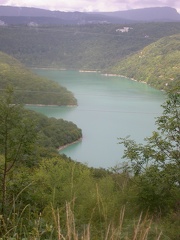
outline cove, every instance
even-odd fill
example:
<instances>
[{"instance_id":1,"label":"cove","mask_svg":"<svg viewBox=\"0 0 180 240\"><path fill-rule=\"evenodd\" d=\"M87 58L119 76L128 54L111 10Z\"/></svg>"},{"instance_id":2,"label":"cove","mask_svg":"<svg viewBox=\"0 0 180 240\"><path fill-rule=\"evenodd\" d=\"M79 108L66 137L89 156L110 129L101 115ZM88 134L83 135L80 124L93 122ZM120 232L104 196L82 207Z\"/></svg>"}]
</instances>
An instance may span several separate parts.
<instances>
[{"instance_id":1,"label":"cove","mask_svg":"<svg viewBox=\"0 0 180 240\"><path fill-rule=\"evenodd\" d=\"M66 120L74 122L78 127L82 129L83 135L82 141L74 144L64 149L60 152L75 160L86 164L90 167L107 168L114 166L125 161L122 157L124 149L122 145L118 144L118 138L130 135L132 140L133 139L141 143L145 137L150 136L153 130L156 130L155 123L155 118L161 115L162 111L161 105L165 99L164 93L152 88L146 84L133 81L124 77L112 76L105 76L99 73L71 71L65 71L45 69L34 69L34 72L47 78L57 82L72 92L78 101L78 106L73 107L39 106L34 106L28 107L34 110L43 113L49 117L62 118Z\"/></svg>"}]
</instances>

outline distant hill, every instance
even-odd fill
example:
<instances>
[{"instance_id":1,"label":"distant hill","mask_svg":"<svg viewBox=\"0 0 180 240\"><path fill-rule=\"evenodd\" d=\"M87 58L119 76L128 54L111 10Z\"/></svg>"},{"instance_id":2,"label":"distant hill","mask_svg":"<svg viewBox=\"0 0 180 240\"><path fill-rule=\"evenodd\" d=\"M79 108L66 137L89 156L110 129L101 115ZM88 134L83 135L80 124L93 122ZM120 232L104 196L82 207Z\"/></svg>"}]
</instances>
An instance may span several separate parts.
<instances>
[{"instance_id":1,"label":"distant hill","mask_svg":"<svg viewBox=\"0 0 180 240\"><path fill-rule=\"evenodd\" d=\"M124 11L111 12L103 13L103 15L116 17L118 18L127 19L132 21L136 21L155 22L163 22L180 21L180 15L177 11L176 9L168 7L151 7L153 8L136 9Z\"/></svg>"},{"instance_id":2,"label":"distant hill","mask_svg":"<svg viewBox=\"0 0 180 240\"><path fill-rule=\"evenodd\" d=\"M41 25L45 25L74 24L85 24L102 23L100 24L107 23L125 23L140 22L144 21L145 22L165 22L163 21L169 22L180 21L180 15L175 9L168 7L159 7L140 9L128 10L124 11L108 12L73 12L53 11L35 8L22 7L0 6L0 20L6 24L16 25L17 24L22 24L26 25L32 22Z\"/></svg>"},{"instance_id":3,"label":"distant hill","mask_svg":"<svg viewBox=\"0 0 180 240\"><path fill-rule=\"evenodd\" d=\"M29 70L24 67L19 61L8 55L4 53L0 52L0 91L4 91L8 86L13 86L15 94L15 102L26 104L32 104L55 105L76 105L77 102L72 93L67 90L67 89L52 81L38 76L33 73Z\"/></svg>"},{"instance_id":4,"label":"distant hill","mask_svg":"<svg viewBox=\"0 0 180 240\"><path fill-rule=\"evenodd\" d=\"M126 23L131 22L133 21L127 20L126 20L112 16L107 16L99 13L95 13L91 14L83 12L73 12L53 11L35 8L21 7L0 6L0 20L8 24L14 25L19 24L27 25L31 22L35 22L40 25L57 25L61 24L65 25L68 24L72 25L99 23Z\"/></svg>"},{"instance_id":5,"label":"distant hill","mask_svg":"<svg viewBox=\"0 0 180 240\"><path fill-rule=\"evenodd\" d=\"M0 27L0 51L4 52L16 58L28 67L45 67L71 69L96 70L102 70L114 65L120 60L128 55L132 54L163 37L180 33L180 26L179 22L174 22L168 23L147 23L125 24L98 24L76 25L42 26L44 27L22 26L16 26Z\"/></svg>"},{"instance_id":6,"label":"distant hill","mask_svg":"<svg viewBox=\"0 0 180 240\"><path fill-rule=\"evenodd\" d=\"M165 37L153 43L141 50L137 53L121 61L114 66L110 69L110 73L123 75L137 80L143 82L145 82L159 89L170 89L179 86L180 82L180 34L171 36Z\"/></svg>"}]
</instances>

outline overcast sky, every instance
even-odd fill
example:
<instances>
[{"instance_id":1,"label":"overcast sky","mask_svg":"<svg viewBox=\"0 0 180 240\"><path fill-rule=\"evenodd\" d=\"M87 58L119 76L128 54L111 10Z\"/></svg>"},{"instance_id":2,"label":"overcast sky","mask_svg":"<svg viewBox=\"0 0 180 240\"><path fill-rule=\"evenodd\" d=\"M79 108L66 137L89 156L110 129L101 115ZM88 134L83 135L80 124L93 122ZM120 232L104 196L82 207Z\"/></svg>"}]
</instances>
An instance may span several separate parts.
<instances>
[{"instance_id":1,"label":"overcast sky","mask_svg":"<svg viewBox=\"0 0 180 240\"><path fill-rule=\"evenodd\" d=\"M134 9L152 7L158 7L167 6L175 8L180 14L180 0L0 0L0 5L15 6L35 7L53 10L68 11L116 11L121 10Z\"/></svg>"}]
</instances>

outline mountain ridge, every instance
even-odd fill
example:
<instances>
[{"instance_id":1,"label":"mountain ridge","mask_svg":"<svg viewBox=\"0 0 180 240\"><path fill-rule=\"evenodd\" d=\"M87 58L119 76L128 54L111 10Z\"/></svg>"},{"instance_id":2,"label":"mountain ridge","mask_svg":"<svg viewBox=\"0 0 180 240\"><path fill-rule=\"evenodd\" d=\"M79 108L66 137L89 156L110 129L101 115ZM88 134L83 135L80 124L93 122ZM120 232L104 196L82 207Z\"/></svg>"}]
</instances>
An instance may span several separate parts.
<instances>
[{"instance_id":1,"label":"mountain ridge","mask_svg":"<svg viewBox=\"0 0 180 240\"><path fill-rule=\"evenodd\" d=\"M75 24L110 23L114 23L137 22L156 22L154 21L163 22L167 22L180 21L180 15L175 8L167 7L157 7L138 9L120 11L110 12L80 12L76 11L72 12L57 11L53 11L44 9L27 7L0 6L0 20L6 23L11 24L15 24L12 17L21 18L26 18L26 21L22 21L23 24L28 24L28 21L36 20L38 24L44 24L48 24L47 18L44 23L40 21L40 17L42 21L42 17L49 18L49 24L55 24L55 22L51 20L56 18L57 24ZM21 22L18 21L19 25Z\"/></svg>"},{"instance_id":2,"label":"mountain ridge","mask_svg":"<svg viewBox=\"0 0 180 240\"><path fill-rule=\"evenodd\" d=\"M177 11L176 9L169 7L152 7L150 8L134 9L123 11L121 11L102 13L105 14L108 16L112 16L111 15L118 17L121 16L121 18L126 19L138 21L156 21L160 20L162 21L175 20L180 20L180 15ZM170 16L166 16L169 14L170 14ZM153 17L152 15L153 12Z\"/></svg>"}]
</instances>

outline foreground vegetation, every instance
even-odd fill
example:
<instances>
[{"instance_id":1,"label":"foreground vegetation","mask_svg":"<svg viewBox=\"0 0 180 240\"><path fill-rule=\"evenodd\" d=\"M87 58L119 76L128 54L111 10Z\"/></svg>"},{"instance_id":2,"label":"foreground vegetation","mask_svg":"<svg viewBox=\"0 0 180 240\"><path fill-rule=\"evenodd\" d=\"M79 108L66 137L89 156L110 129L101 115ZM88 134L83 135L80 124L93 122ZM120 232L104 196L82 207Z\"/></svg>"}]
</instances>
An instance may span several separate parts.
<instances>
[{"instance_id":1,"label":"foreground vegetation","mask_svg":"<svg viewBox=\"0 0 180 240\"><path fill-rule=\"evenodd\" d=\"M15 95L14 98L14 102L18 103L29 104L57 105L76 105L77 101L74 97L72 93L65 88L56 83L52 81L36 75L26 68L16 59L4 53L0 52L0 91L2 92L10 85L14 87L14 91Z\"/></svg>"},{"instance_id":2,"label":"foreground vegetation","mask_svg":"<svg viewBox=\"0 0 180 240\"><path fill-rule=\"evenodd\" d=\"M172 89L179 84L180 70L180 65L179 61L180 57L180 34L171 36L165 37L149 45L135 54L123 60L118 63L114 67L109 70L111 73L120 74L128 77L133 78L139 81L145 82L152 86L156 88L161 89L167 90L168 89Z\"/></svg>"},{"instance_id":3,"label":"foreground vegetation","mask_svg":"<svg viewBox=\"0 0 180 240\"><path fill-rule=\"evenodd\" d=\"M157 119L156 123L159 131L153 133L152 137L147 138L147 144L143 145L136 144L133 140L125 138L119 140L125 147L125 157L131 161L108 170L102 169L94 169L82 164L73 161L65 156L50 155L42 150L42 155L37 159L36 149L38 138L38 125L27 116L19 105L9 105L7 96L1 99L0 118L0 144L1 150L0 167L1 181L0 204L1 217L0 235L2 239L90 239L94 240L99 239L178 239L180 230L179 218L180 214L179 210L180 188L179 190L180 179L179 158L180 160L179 143L179 115L180 95L172 92L163 106L164 111L162 116ZM9 118L10 114L14 118Z\"/></svg>"}]
</instances>

